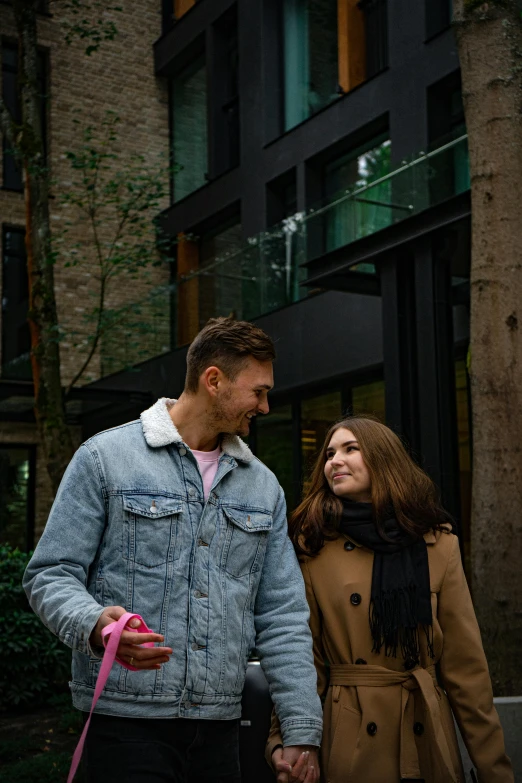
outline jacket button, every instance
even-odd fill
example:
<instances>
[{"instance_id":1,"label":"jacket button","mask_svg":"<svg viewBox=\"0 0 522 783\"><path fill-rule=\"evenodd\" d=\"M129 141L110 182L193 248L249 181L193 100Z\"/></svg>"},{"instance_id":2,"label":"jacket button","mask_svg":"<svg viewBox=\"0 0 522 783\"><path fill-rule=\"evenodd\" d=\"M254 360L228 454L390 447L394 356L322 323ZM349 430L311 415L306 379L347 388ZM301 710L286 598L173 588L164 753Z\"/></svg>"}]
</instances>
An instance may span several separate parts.
<instances>
[{"instance_id":1,"label":"jacket button","mask_svg":"<svg viewBox=\"0 0 522 783\"><path fill-rule=\"evenodd\" d=\"M367 732L370 736L374 736L377 732L377 726L375 722L371 722L367 724Z\"/></svg>"},{"instance_id":2,"label":"jacket button","mask_svg":"<svg viewBox=\"0 0 522 783\"><path fill-rule=\"evenodd\" d=\"M194 651L198 650L199 645L197 643L193 643L191 646L192 650Z\"/></svg>"},{"instance_id":3,"label":"jacket button","mask_svg":"<svg viewBox=\"0 0 522 783\"><path fill-rule=\"evenodd\" d=\"M190 496L194 496L195 494L195 489L193 488L189 488L189 494Z\"/></svg>"},{"instance_id":4,"label":"jacket button","mask_svg":"<svg viewBox=\"0 0 522 783\"><path fill-rule=\"evenodd\" d=\"M352 605L356 606L360 604L362 600L361 595L358 593L353 593L350 597L350 601Z\"/></svg>"},{"instance_id":5,"label":"jacket button","mask_svg":"<svg viewBox=\"0 0 522 783\"><path fill-rule=\"evenodd\" d=\"M354 543L350 541L346 541L344 544L344 549L347 551L351 551L356 548Z\"/></svg>"},{"instance_id":6,"label":"jacket button","mask_svg":"<svg viewBox=\"0 0 522 783\"><path fill-rule=\"evenodd\" d=\"M359 659L356 659L355 664L360 665L366 665L367 663L367 661L361 658L357 658Z\"/></svg>"},{"instance_id":7,"label":"jacket button","mask_svg":"<svg viewBox=\"0 0 522 783\"><path fill-rule=\"evenodd\" d=\"M420 722L416 722L413 728L414 734L418 736L422 736L424 732L424 725Z\"/></svg>"},{"instance_id":8,"label":"jacket button","mask_svg":"<svg viewBox=\"0 0 522 783\"><path fill-rule=\"evenodd\" d=\"M182 447L180 447L179 450L179 454L182 456L186 455L187 451L186 448Z\"/></svg>"}]
</instances>

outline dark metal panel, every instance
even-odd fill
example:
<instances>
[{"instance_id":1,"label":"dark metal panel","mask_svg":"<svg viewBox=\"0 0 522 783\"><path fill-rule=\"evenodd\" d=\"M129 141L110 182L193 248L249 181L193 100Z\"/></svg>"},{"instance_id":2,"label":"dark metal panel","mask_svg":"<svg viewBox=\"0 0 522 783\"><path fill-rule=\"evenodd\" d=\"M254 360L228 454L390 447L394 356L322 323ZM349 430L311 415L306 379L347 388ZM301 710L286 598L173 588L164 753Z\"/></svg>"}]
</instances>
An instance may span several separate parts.
<instances>
[{"instance_id":1,"label":"dark metal panel","mask_svg":"<svg viewBox=\"0 0 522 783\"><path fill-rule=\"evenodd\" d=\"M241 0L238 9L238 30L239 62L245 65L239 68L240 122L242 140L241 149L241 177L240 182L242 225L244 237L252 236L265 229L267 224L266 203L266 184L269 179L265 170L262 152L264 137L263 48L263 12L264 4L254 0Z\"/></svg>"},{"instance_id":2,"label":"dark metal panel","mask_svg":"<svg viewBox=\"0 0 522 783\"><path fill-rule=\"evenodd\" d=\"M161 216L161 225L163 230L173 236L181 232L189 230L195 226L208 220L219 211L222 211L238 202L240 195L240 171L239 167L224 174L212 182L196 191L167 209Z\"/></svg>"},{"instance_id":3,"label":"dark metal panel","mask_svg":"<svg viewBox=\"0 0 522 783\"><path fill-rule=\"evenodd\" d=\"M337 276L347 271L352 265L364 262L376 263L382 255L397 251L417 238L464 220L468 222L471 214L471 203L470 192L467 191L423 212L404 219L367 237L362 238L350 244L308 261L305 265L309 270L308 285L329 286L329 278L333 275Z\"/></svg>"},{"instance_id":4,"label":"dark metal panel","mask_svg":"<svg viewBox=\"0 0 522 783\"><path fill-rule=\"evenodd\" d=\"M335 292L328 292L310 297L298 303L257 319L256 323L272 337L276 345L277 357L274 367L276 392L280 393L308 385L331 381L335 378L382 363L381 303L379 297Z\"/></svg>"},{"instance_id":5,"label":"dark metal panel","mask_svg":"<svg viewBox=\"0 0 522 783\"><path fill-rule=\"evenodd\" d=\"M451 280L448 260L436 258L429 236L417 241L414 249L417 344L418 393L420 450L423 460L423 466L440 489L445 506L456 518L459 514L458 457L457 425L451 291Z\"/></svg>"},{"instance_id":6,"label":"dark metal panel","mask_svg":"<svg viewBox=\"0 0 522 783\"><path fill-rule=\"evenodd\" d=\"M313 296L256 320L257 324L271 336L276 345L277 359L274 367L277 393L284 393L309 385L327 383L338 377L378 365L382 362L382 337L380 300L374 296L329 292ZM82 388L102 393L104 389L119 390L119 399L102 411L88 413L83 418L84 436L128 420L139 413L153 400L162 396L177 397L183 389L186 370L186 358L187 346L140 364L131 371L123 371ZM121 409L124 403L132 402L132 393L141 393L130 409Z\"/></svg>"},{"instance_id":7,"label":"dark metal panel","mask_svg":"<svg viewBox=\"0 0 522 783\"><path fill-rule=\"evenodd\" d=\"M167 76L172 74L178 65L176 60L183 52L191 47L209 24L211 24L237 1L235 0L210 0L210 2L197 2L181 19L176 22L171 30L157 40L154 45L154 68L157 76Z\"/></svg>"},{"instance_id":8,"label":"dark metal panel","mask_svg":"<svg viewBox=\"0 0 522 783\"><path fill-rule=\"evenodd\" d=\"M414 302L413 285L413 272L411 260L407 255L400 256L392 255L380 265L382 301L382 314L385 397L387 424L396 432L403 437L415 452L418 444L417 427L417 395L416 382Z\"/></svg>"}]
</instances>

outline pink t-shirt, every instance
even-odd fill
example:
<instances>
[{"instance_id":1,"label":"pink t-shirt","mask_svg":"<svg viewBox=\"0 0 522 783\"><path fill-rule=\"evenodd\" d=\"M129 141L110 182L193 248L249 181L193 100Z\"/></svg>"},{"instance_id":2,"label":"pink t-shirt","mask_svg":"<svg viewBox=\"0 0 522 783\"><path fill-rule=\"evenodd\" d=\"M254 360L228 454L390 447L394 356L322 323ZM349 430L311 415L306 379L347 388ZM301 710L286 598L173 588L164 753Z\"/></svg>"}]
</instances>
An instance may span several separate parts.
<instances>
[{"instance_id":1,"label":"pink t-shirt","mask_svg":"<svg viewBox=\"0 0 522 783\"><path fill-rule=\"evenodd\" d=\"M205 500L207 500L218 468L218 464L221 453L221 446L218 446L214 451L197 451L192 448L192 452L198 463L201 474L203 479L204 495Z\"/></svg>"}]
</instances>

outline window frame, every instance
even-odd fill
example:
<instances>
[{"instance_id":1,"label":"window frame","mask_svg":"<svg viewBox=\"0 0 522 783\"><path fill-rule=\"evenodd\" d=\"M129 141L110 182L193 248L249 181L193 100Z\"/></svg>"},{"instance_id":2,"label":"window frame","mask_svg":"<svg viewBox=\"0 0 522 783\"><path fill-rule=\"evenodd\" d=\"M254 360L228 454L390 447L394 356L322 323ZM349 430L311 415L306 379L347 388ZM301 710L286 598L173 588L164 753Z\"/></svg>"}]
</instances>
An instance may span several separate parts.
<instances>
[{"instance_id":1,"label":"window frame","mask_svg":"<svg viewBox=\"0 0 522 783\"><path fill-rule=\"evenodd\" d=\"M6 450L13 449L23 449L28 451L29 473L27 496L26 519L25 535L26 537L26 546L25 551L29 552L34 549L35 541L36 495L36 478L37 456L37 447L34 443L30 444L18 441L0 442L0 449ZM0 545L4 542L0 541Z\"/></svg>"},{"instance_id":2,"label":"window frame","mask_svg":"<svg viewBox=\"0 0 522 783\"><path fill-rule=\"evenodd\" d=\"M16 122L21 120L21 112L16 89L14 95L13 101L5 101L4 88L4 73L8 72L14 75L17 81L19 76L18 45L17 40L3 36L0 40L1 60L1 83L0 88L7 107L14 116ZM40 80L41 96L40 117L45 158L47 161L48 151L48 122L50 113L48 109L49 95L49 52L48 48L38 47L38 66L40 70ZM20 169L20 186L5 185L6 158L14 159L7 151L7 140L4 134L2 140L2 181L0 185L0 189L9 192L24 193L23 171ZM4 49L10 49L16 53L16 67L6 66L3 55ZM48 11L36 11L42 15L48 15Z\"/></svg>"},{"instance_id":3,"label":"window frame","mask_svg":"<svg viewBox=\"0 0 522 783\"><path fill-rule=\"evenodd\" d=\"M16 232L22 235L22 240L25 248L25 226L16 225L7 223L3 223L1 227L1 248L0 271L0 282L2 293L2 300L3 300L5 288L4 280L5 270L5 264L4 260L7 253L6 248L6 234L9 232ZM0 309L0 317L2 321L1 326L1 332L0 355L1 359L0 368L0 378L8 380L20 380L16 378L11 378L5 374L4 343L6 330L4 327L4 311L3 306ZM29 285L28 283L27 294L27 303L29 311ZM26 255L20 257L27 263ZM29 329L28 323L26 318L27 329Z\"/></svg>"}]
</instances>

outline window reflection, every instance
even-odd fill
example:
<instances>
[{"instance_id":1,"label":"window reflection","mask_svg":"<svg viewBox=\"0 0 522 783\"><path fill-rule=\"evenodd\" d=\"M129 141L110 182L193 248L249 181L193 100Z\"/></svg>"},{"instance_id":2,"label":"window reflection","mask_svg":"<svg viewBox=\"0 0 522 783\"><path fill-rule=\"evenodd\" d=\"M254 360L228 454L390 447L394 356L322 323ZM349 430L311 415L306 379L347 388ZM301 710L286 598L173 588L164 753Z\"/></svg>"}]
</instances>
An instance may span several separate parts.
<instances>
[{"instance_id":1,"label":"window reflection","mask_svg":"<svg viewBox=\"0 0 522 783\"><path fill-rule=\"evenodd\" d=\"M301 450L304 480L303 485L303 491L306 492L309 486L309 476L313 463L331 425L340 418L342 411L341 391L337 391L305 400L301 404Z\"/></svg>"},{"instance_id":2,"label":"window reflection","mask_svg":"<svg viewBox=\"0 0 522 783\"><path fill-rule=\"evenodd\" d=\"M325 243L327 252L343 246L359 238L375 232L391 224L393 216L391 189L391 180L378 181L390 172L391 162L391 143L384 134L380 139L374 139L369 147L352 151L345 155L332 161L324 169L324 197L326 203L331 203L332 207L325 212ZM369 186L372 182L376 182L374 186L362 191L353 198L342 198L347 194ZM364 268L358 271L369 271Z\"/></svg>"},{"instance_id":3,"label":"window reflection","mask_svg":"<svg viewBox=\"0 0 522 783\"><path fill-rule=\"evenodd\" d=\"M352 408L355 415L373 414L384 424L386 420L385 413L385 398L384 381L380 380L371 383L353 387L352 392Z\"/></svg>"},{"instance_id":4,"label":"window reflection","mask_svg":"<svg viewBox=\"0 0 522 783\"><path fill-rule=\"evenodd\" d=\"M297 494L295 490L296 477L294 475L294 457L292 439L292 405L284 405L271 412L266 416L258 416L256 420L256 454L263 463L274 472L285 493L288 508L292 509L295 504Z\"/></svg>"},{"instance_id":5,"label":"window reflection","mask_svg":"<svg viewBox=\"0 0 522 783\"><path fill-rule=\"evenodd\" d=\"M227 226L222 225L218 230L203 236L200 245L200 267L202 271L199 284L199 314L200 328L202 328L210 317L234 315L238 319L244 318L244 309L242 263L241 249L242 245L242 231L240 223L233 221Z\"/></svg>"},{"instance_id":6,"label":"window reflection","mask_svg":"<svg viewBox=\"0 0 522 783\"><path fill-rule=\"evenodd\" d=\"M208 170L207 109L206 63L203 56L192 63L172 80L171 86L172 124L172 156L174 164L174 200L178 201L205 184Z\"/></svg>"},{"instance_id":7,"label":"window reflection","mask_svg":"<svg viewBox=\"0 0 522 783\"><path fill-rule=\"evenodd\" d=\"M30 470L31 462L29 449L17 447L1 447L0 452L0 543L10 545L24 551L28 550L32 545L28 531L29 507Z\"/></svg>"},{"instance_id":8,"label":"window reflection","mask_svg":"<svg viewBox=\"0 0 522 783\"><path fill-rule=\"evenodd\" d=\"M337 4L328 0L285 0L283 7L285 97L285 130L292 128L319 110L338 97L338 53Z\"/></svg>"}]
</instances>

